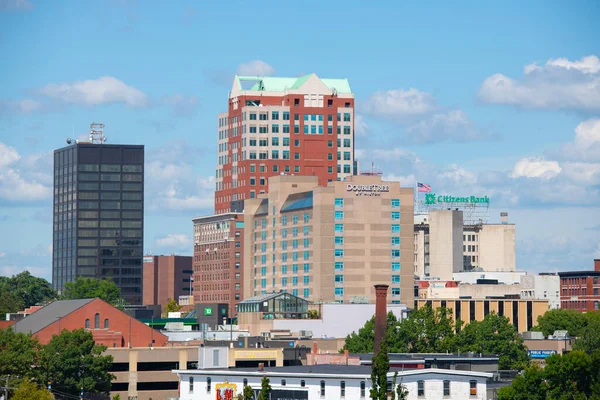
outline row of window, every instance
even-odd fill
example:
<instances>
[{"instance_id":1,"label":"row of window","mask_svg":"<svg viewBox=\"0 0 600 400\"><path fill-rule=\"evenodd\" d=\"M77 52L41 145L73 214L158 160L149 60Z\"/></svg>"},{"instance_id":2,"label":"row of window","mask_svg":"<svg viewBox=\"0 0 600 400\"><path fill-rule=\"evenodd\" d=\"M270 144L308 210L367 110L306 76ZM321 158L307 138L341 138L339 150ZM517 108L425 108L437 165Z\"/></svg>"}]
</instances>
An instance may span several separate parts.
<instances>
[{"instance_id":1,"label":"row of window","mask_svg":"<svg viewBox=\"0 0 600 400\"><path fill-rule=\"evenodd\" d=\"M79 164L79 171L92 172L121 172L121 165L117 164L104 164L100 165L96 164ZM143 168L143 165L122 165L122 172L142 172Z\"/></svg>"},{"instance_id":2,"label":"row of window","mask_svg":"<svg viewBox=\"0 0 600 400\"><path fill-rule=\"evenodd\" d=\"M100 314L96 313L94 317L94 329L100 329ZM85 329L90 329L91 322L90 319L86 319L85 322ZM104 320L104 329L109 329L109 319L107 318L105 319Z\"/></svg>"},{"instance_id":3,"label":"row of window","mask_svg":"<svg viewBox=\"0 0 600 400\"><path fill-rule=\"evenodd\" d=\"M260 120L265 121L269 120L269 112L252 113L248 113L244 112L242 115L242 120L245 121L248 114L248 120ZM321 114L304 114L302 118L306 121L323 121L325 115ZM351 122L351 113L337 113L337 120L338 122L342 120L347 122ZM279 120L280 112L278 111L272 111L270 114L272 120ZM290 120L290 112L284 111L282 114L282 120ZM295 113L294 116L294 120L301 120L301 114ZM327 114L327 121L333 121L333 114Z\"/></svg>"}]
</instances>

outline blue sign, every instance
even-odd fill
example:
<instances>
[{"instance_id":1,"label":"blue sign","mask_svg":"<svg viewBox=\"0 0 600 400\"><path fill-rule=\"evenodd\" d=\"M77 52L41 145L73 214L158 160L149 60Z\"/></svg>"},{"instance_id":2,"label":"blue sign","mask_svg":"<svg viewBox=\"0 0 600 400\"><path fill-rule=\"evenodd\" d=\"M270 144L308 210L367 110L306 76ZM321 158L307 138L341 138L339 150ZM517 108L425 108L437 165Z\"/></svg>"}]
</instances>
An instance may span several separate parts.
<instances>
[{"instance_id":1,"label":"blue sign","mask_svg":"<svg viewBox=\"0 0 600 400\"><path fill-rule=\"evenodd\" d=\"M290 347L294 347L294 342L292 341L290 341L289 344Z\"/></svg>"},{"instance_id":2,"label":"blue sign","mask_svg":"<svg viewBox=\"0 0 600 400\"><path fill-rule=\"evenodd\" d=\"M529 355L531 358L538 359L544 359L552 355L557 354L557 350L529 350Z\"/></svg>"}]
</instances>

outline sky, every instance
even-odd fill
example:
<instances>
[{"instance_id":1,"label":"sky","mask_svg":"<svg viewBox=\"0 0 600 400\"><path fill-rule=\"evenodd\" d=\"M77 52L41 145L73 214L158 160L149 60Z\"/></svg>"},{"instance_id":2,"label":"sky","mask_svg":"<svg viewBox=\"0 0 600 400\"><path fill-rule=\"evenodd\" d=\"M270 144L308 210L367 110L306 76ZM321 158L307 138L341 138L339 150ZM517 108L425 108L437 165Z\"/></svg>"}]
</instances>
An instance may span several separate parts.
<instances>
[{"instance_id":1,"label":"sky","mask_svg":"<svg viewBox=\"0 0 600 400\"><path fill-rule=\"evenodd\" d=\"M489 196L491 222L499 222L499 213L506 210L517 231L517 269L535 273L593 269L593 258L600 258L600 5L595 1L384 1L250 1L0 0L0 275L12 275L25 270L48 279L51 275L52 215L52 153L69 138L87 138L91 122L103 122L108 143L146 145L145 253L192 255L192 218L213 212L214 172L217 160L217 113L225 111L234 74L295 77L313 72L324 78L348 78L356 100L356 155L364 171L374 165L388 180L399 180L402 186L414 187L416 181L428 183L437 194Z\"/></svg>"}]
</instances>

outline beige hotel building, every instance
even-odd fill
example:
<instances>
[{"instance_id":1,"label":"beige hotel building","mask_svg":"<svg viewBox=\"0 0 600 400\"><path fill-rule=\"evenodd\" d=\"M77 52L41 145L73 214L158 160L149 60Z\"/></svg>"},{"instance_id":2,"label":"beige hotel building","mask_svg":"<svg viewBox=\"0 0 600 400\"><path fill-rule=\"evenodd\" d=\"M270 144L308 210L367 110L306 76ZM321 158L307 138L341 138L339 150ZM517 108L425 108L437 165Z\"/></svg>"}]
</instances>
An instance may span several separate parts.
<instances>
[{"instance_id":1,"label":"beige hotel building","mask_svg":"<svg viewBox=\"0 0 600 400\"><path fill-rule=\"evenodd\" d=\"M247 299L257 295L275 292L287 292L313 302L341 302L364 301L375 302L374 284L389 284L388 301L395 304L414 305L413 244L413 229L414 192L412 188L401 188L399 182L385 182L378 176L350 176L344 181L333 181L324 186L318 186L318 176L305 176L282 175L269 178L269 192L245 201L244 218L244 274L243 297Z\"/></svg>"}]
</instances>

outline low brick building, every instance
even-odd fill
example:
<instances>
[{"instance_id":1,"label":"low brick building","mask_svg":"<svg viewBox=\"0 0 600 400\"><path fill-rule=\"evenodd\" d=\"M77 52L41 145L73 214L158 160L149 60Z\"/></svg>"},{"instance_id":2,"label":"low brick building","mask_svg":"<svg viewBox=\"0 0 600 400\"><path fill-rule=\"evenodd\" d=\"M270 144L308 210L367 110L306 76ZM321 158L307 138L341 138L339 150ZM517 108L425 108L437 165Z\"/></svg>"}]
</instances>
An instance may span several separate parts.
<instances>
[{"instance_id":1,"label":"low brick building","mask_svg":"<svg viewBox=\"0 0 600 400\"><path fill-rule=\"evenodd\" d=\"M559 272L560 282L560 294L561 308L574 310L582 312L592 311L596 311L600 310L600 259L594 259L594 271L571 271Z\"/></svg>"},{"instance_id":2,"label":"low brick building","mask_svg":"<svg viewBox=\"0 0 600 400\"><path fill-rule=\"evenodd\" d=\"M100 299L95 299L65 300L51 303L13 325L14 332L31 333L43 344L47 344L53 336L58 334L63 330L73 330L83 328L90 331L93 335L96 343L105 345L110 348L131 347L163 347L169 338Z\"/></svg>"}]
</instances>

